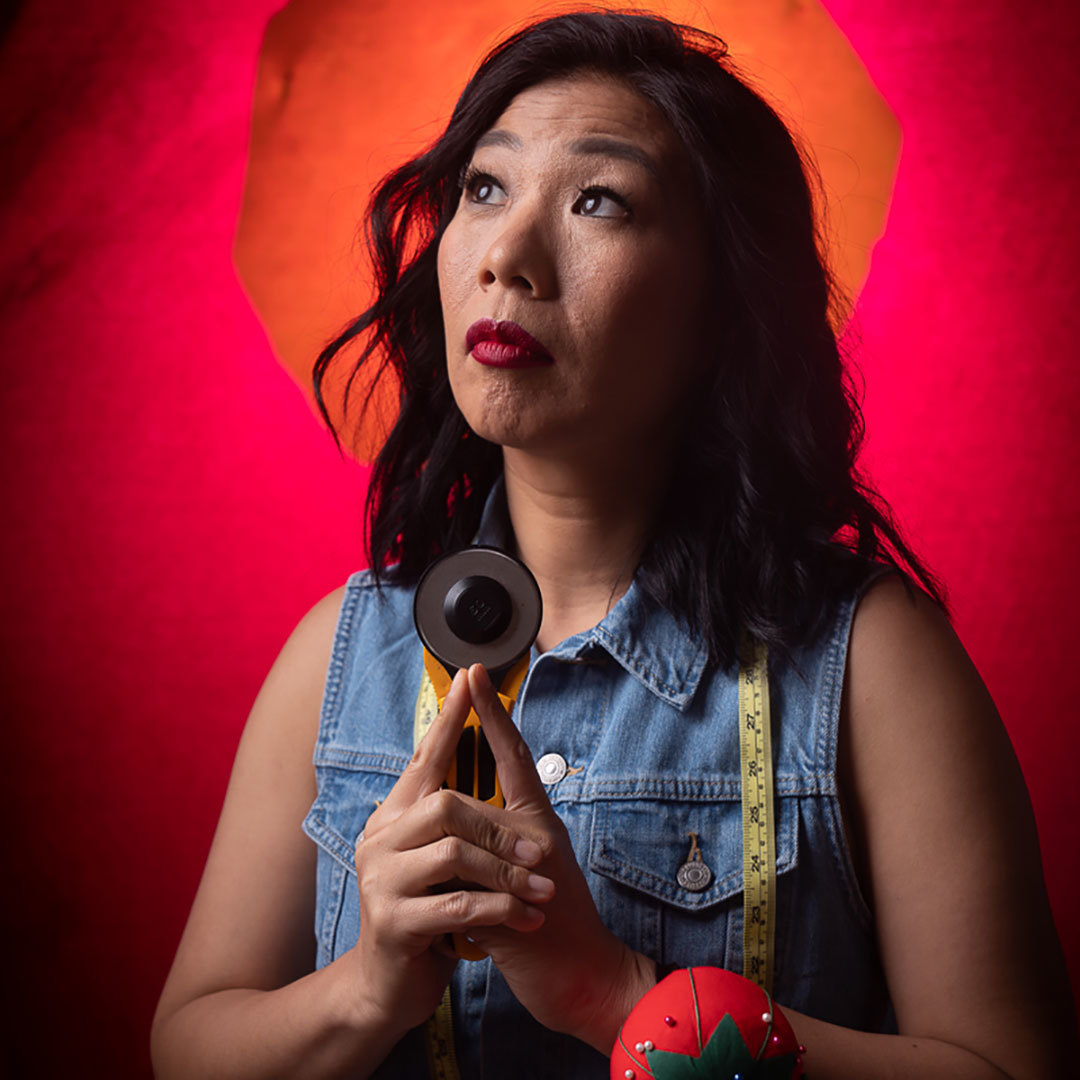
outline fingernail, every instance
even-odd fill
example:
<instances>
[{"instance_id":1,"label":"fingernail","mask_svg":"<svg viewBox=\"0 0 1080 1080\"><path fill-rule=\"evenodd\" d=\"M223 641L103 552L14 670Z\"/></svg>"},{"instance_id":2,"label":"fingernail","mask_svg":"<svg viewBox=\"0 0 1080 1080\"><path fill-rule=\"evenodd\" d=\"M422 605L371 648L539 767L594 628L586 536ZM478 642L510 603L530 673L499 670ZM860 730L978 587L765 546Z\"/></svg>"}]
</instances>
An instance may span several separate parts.
<instances>
[{"instance_id":1,"label":"fingernail","mask_svg":"<svg viewBox=\"0 0 1080 1080\"><path fill-rule=\"evenodd\" d=\"M554 883L551 879L537 874L533 873L528 876L527 883L528 891L538 898L542 898L547 899L554 895L555 887Z\"/></svg>"},{"instance_id":2,"label":"fingernail","mask_svg":"<svg viewBox=\"0 0 1080 1080\"><path fill-rule=\"evenodd\" d=\"M529 904L524 904L525 915L531 919L538 919L543 922L544 915L541 910Z\"/></svg>"},{"instance_id":3,"label":"fingernail","mask_svg":"<svg viewBox=\"0 0 1080 1080\"><path fill-rule=\"evenodd\" d=\"M515 843L514 850L514 856L519 863L525 865L532 865L538 862L542 855L542 851L540 847L536 842L524 838L519 840Z\"/></svg>"},{"instance_id":4,"label":"fingernail","mask_svg":"<svg viewBox=\"0 0 1080 1080\"><path fill-rule=\"evenodd\" d=\"M460 687L461 683L467 679L467 671L463 668L459 668L452 680L450 689L448 694L453 693Z\"/></svg>"},{"instance_id":5,"label":"fingernail","mask_svg":"<svg viewBox=\"0 0 1080 1080\"><path fill-rule=\"evenodd\" d=\"M482 664L477 663L472 666L472 673L477 680L481 689L488 689L492 687L490 677Z\"/></svg>"}]
</instances>

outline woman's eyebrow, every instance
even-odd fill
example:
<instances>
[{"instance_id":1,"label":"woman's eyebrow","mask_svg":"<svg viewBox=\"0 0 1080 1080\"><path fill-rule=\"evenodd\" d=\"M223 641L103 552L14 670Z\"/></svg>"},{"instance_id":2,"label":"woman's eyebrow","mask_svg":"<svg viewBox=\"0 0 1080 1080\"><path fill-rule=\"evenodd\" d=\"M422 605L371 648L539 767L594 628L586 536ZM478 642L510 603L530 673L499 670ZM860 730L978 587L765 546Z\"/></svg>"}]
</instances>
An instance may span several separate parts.
<instances>
[{"instance_id":1,"label":"woman's eyebrow","mask_svg":"<svg viewBox=\"0 0 1080 1080\"><path fill-rule=\"evenodd\" d=\"M475 145L474 150L478 150L490 146L502 146L519 152L523 146L521 138L515 134L504 129L493 129L480 136Z\"/></svg>"},{"instance_id":2,"label":"woman's eyebrow","mask_svg":"<svg viewBox=\"0 0 1080 1080\"><path fill-rule=\"evenodd\" d=\"M569 149L574 153L585 155L594 155L620 158L641 165L659 181L663 179L659 168L652 158L642 149L633 143L603 135L586 135L571 143Z\"/></svg>"},{"instance_id":3,"label":"woman's eyebrow","mask_svg":"<svg viewBox=\"0 0 1080 1080\"><path fill-rule=\"evenodd\" d=\"M596 134L582 136L570 144L569 148L572 153L588 156L603 156L619 158L641 165L659 181L663 179L659 168L654 160L642 149L633 143L608 136ZM523 141L518 135L508 130L495 128L480 136L475 145L474 150L492 146L502 147L519 152L523 147Z\"/></svg>"}]
</instances>

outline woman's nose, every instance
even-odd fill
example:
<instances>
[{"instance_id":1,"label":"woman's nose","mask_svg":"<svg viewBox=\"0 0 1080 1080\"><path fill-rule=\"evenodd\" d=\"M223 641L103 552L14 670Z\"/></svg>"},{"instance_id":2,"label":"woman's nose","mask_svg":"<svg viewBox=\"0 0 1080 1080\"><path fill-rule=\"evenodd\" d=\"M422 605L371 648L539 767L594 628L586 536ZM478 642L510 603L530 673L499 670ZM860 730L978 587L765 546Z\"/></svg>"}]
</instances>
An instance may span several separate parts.
<instances>
[{"instance_id":1,"label":"woman's nose","mask_svg":"<svg viewBox=\"0 0 1080 1080\"><path fill-rule=\"evenodd\" d=\"M497 284L509 289L527 290L534 299L553 299L557 290L557 276L552 254L543 223L538 217L526 213L524 206L519 213L507 219L481 259L478 269L479 285L485 289Z\"/></svg>"}]
</instances>

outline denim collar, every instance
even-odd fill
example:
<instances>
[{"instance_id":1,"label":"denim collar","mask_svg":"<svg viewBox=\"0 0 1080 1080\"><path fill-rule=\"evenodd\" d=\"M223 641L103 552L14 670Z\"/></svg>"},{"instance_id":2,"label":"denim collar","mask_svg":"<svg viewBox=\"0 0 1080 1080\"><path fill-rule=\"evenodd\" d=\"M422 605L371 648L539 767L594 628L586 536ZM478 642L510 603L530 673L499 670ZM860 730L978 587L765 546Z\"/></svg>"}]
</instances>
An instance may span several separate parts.
<instances>
[{"instance_id":1,"label":"denim collar","mask_svg":"<svg viewBox=\"0 0 1080 1080\"><path fill-rule=\"evenodd\" d=\"M601 647L632 676L657 697L682 712L688 707L704 672L708 657L704 643L690 634L682 622L650 598L635 577L625 594L599 624L561 642L549 654L555 657L573 661L582 659L592 648ZM513 552L515 547L508 511L504 480L501 475L496 481L486 501L475 542Z\"/></svg>"}]
</instances>

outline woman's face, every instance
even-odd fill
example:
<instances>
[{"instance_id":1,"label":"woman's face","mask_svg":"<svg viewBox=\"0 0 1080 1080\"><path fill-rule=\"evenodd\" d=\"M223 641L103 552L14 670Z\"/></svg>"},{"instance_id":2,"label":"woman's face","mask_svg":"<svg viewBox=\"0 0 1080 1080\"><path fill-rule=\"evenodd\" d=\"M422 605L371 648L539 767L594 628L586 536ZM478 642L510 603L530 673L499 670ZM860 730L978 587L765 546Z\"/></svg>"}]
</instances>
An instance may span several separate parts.
<instances>
[{"instance_id":1,"label":"woman's face","mask_svg":"<svg viewBox=\"0 0 1080 1080\"><path fill-rule=\"evenodd\" d=\"M656 108L622 83L586 75L547 81L519 94L476 146L460 203L438 246L438 270L450 382L456 401L474 432L504 446L560 455L649 452L649 439L666 439L678 426L678 408L698 363L704 342L702 229L680 143Z\"/></svg>"}]
</instances>

